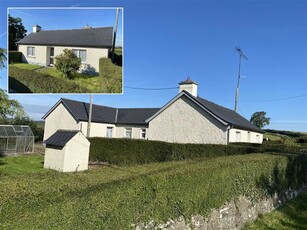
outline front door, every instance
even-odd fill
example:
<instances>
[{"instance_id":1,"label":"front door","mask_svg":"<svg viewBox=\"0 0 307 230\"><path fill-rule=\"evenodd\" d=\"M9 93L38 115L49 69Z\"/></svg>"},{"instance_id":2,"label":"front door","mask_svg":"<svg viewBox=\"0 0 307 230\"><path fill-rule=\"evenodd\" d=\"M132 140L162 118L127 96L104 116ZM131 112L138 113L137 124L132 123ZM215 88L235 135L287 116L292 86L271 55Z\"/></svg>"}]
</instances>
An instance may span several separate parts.
<instances>
[{"instance_id":1,"label":"front door","mask_svg":"<svg viewBox=\"0 0 307 230\"><path fill-rule=\"evenodd\" d=\"M49 65L52 66L54 65L54 47L50 47L50 56Z\"/></svg>"}]
</instances>

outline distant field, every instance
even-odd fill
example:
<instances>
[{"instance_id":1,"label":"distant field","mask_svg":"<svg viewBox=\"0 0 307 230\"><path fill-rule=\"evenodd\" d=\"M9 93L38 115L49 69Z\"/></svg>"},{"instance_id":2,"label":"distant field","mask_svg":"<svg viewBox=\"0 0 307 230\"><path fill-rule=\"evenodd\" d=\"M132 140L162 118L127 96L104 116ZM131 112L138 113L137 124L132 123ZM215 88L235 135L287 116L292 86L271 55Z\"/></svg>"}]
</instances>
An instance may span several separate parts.
<instances>
[{"instance_id":1,"label":"distant field","mask_svg":"<svg viewBox=\"0 0 307 230\"><path fill-rule=\"evenodd\" d=\"M253 223L246 226L243 230L259 230L257 229L266 230L278 230L287 229L300 230L307 229L307 193L303 193L296 198L288 202L284 205L268 214L262 215Z\"/></svg>"}]
</instances>

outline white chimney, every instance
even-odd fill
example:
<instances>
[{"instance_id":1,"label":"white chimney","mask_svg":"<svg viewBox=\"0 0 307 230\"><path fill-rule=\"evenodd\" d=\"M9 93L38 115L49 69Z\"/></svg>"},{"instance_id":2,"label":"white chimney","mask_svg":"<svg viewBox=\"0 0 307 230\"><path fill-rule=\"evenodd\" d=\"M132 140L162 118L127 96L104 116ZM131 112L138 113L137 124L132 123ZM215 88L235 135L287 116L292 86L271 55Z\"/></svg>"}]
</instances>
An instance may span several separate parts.
<instances>
[{"instance_id":1,"label":"white chimney","mask_svg":"<svg viewBox=\"0 0 307 230\"><path fill-rule=\"evenodd\" d=\"M37 33L37 32L41 31L41 27L38 25L34 25L33 28L33 33Z\"/></svg>"},{"instance_id":2,"label":"white chimney","mask_svg":"<svg viewBox=\"0 0 307 230\"><path fill-rule=\"evenodd\" d=\"M184 90L188 92L194 96L197 97L197 87L198 87L197 83L193 81L188 77L187 80L183 81L182 80L179 84L179 93Z\"/></svg>"}]
</instances>

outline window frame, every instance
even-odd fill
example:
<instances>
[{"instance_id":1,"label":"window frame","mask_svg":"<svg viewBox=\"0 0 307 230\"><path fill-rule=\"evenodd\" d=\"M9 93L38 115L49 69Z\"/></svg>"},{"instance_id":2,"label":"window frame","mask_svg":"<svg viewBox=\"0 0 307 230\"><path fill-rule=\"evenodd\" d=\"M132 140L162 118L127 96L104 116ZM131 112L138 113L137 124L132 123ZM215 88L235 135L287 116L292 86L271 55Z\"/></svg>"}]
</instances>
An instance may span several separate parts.
<instances>
[{"instance_id":1,"label":"window frame","mask_svg":"<svg viewBox=\"0 0 307 230\"><path fill-rule=\"evenodd\" d=\"M141 128L140 131L140 139L146 139L146 128ZM144 132L144 138L142 135Z\"/></svg>"},{"instance_id":2,"label":"window frame","mask_svg":"<svg viewBox=\"0 0 307 230\"><path fill-rule=\"evenodd\" d=\"M113 138L113 127L108 126L106 130L106 137L109 138ZM108 134L108 130L111 130L111 136L108 136L109 132Z\"/></svg>"},{"instance_id":3,"label":"window frame","mask_svg":"<svg viewBox=\"0 0 307 230\"><path fill-rule=\"evenodd\" d=\"M126 127L125 126L124 138L128 138L131 139L132 137L132 128ZM130 133L130 136L127 135L127 133Z\"/></svg>"},{"instance_id":4,"label":"window frame","mask_svg":"<svg viewBox=\"0 0 307 230\"><path fill-rule=\"evenodd\" d=\"M81 62L82 64L86 64L87 62L86 63L87 54L87 50L85 49L72 49L73 53L79 58L81 58ZM85 60L84 62L80 56L80 51L84 51L85 53ZM77 54L75 52L76 50Z\"/></svg>"},{"instance_id":5,"label":"window frame","mask_svg":"<svg viewBox=\"0 0 307 230\"><path fill-rule=\"evenodd\" d=\"M35 57L35 46L27 46L27 56L30 57ZM32 52L29 52L30 51Z\"/></svg>"}]
</instances>

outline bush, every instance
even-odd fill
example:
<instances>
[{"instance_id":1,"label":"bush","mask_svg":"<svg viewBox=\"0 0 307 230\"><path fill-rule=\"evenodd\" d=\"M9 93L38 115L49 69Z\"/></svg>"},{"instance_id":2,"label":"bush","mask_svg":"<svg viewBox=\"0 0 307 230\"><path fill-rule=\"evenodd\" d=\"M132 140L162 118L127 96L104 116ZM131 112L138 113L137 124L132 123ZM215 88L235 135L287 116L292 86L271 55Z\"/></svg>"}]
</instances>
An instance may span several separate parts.
<instances>
[{"instance_id":1,"label":"bush","mask_svg":"<svg viewBox=\"0 0 307 230\"><path fill-rule=\"evenodd\" d=\"M10 65L12 63L21 63L22 61L22 53L17 51L9 51L9 61Z\"/></svg>"},{"instance_id":2,"label":"bush","mask_svg":"<svg viewBox=\"0 0 307 230\"><path fill-rule=\"evenodd\" d=\"M78 71L81 65L81 58L79 58L74 54L72 50L66 49L63 50L64 53L59 55L55 57L55 65L56 69L60 71L64 77L71 78L75 72L76 73Z\"/></svg>"},{"instance_id":3,"label":"bush","mask_svg":"<svg viewBox=\"0 0 307 230\"><path fill-rule=\"evenodd\" d=\"M85 93L89 92L89 90L75 83L65 79L58 78L45 74L30 70L22 69L11 66L9 68L9 88L14 91L20 93Z\"/></svg>"}]
</instances>

